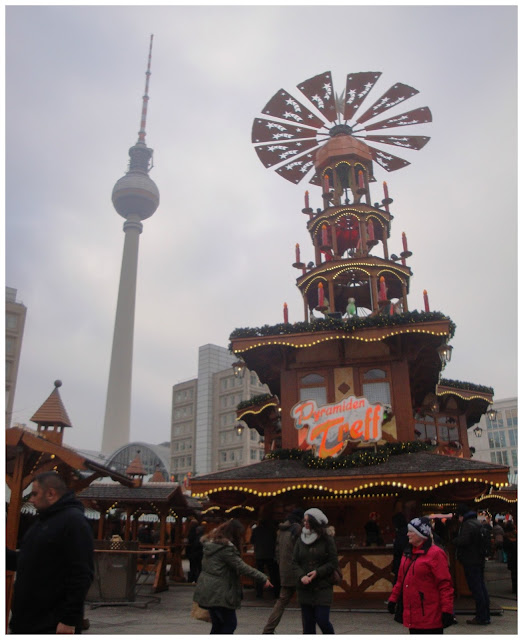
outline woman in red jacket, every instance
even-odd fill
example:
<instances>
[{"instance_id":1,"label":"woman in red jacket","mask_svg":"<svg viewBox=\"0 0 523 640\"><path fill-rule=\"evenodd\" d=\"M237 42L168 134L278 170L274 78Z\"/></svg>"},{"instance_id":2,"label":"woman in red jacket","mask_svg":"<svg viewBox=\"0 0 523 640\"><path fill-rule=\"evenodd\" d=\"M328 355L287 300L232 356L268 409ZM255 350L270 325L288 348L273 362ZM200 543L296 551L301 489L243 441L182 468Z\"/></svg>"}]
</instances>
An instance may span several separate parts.
<instances>
[{"instance_id":1,"label":"woman in red jacket","mask_svg":"<svg viewBox=\"0 0 523 640\"><path fill-rule=\"evenodd\" d=\"M401 561L398 577L388 602L389 613L394 613L402 592L403 600L403 625L409 629L411 633L443 633L443 629L453 624L454 591L445 552L433 543L430 522L427 517L413 519L408 525L407 535L409 544Z\"/></svg>"}]
</instances>

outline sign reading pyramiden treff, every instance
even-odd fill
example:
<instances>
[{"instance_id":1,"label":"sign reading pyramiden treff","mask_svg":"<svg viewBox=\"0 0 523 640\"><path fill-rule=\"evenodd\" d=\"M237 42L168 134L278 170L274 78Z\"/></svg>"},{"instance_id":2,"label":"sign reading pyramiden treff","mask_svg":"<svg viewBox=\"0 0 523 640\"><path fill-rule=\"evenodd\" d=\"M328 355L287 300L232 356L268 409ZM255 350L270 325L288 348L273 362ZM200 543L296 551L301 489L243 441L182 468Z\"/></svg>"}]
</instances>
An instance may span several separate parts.
<instances>
[{"instance_id":1,"label":"sign reading pyramiden treff","mask_svg":"<svg viewBox=\"0 0 523 640\"><path fill-rule=\"evenodd\" d=\"M370 404L366 398L358 398L351 396L333 404L318 406L315 400L306 400L298 402L291 410L291 416L294 420L296 429L307 428L306 442L311 446L315 447L318 457L324 458L330 456L336 457L341 453L349 441L358 442L376 442L382 438L383 405L378 404Z\"/></svg>"}]
</instances>

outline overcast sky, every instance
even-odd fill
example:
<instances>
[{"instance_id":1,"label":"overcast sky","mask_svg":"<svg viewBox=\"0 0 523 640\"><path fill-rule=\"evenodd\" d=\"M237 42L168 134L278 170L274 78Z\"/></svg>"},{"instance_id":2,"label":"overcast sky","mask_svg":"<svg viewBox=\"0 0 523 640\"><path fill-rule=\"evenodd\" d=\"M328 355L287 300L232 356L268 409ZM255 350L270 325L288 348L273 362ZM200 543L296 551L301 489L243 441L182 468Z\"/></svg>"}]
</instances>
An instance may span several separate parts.
<instances>
[{"instance_id":1,"label":"overcast sky","mask_svg":"<svg viewBox=\"0 0 523 640\"><path fill-rule=\"evenodd\" d=\"M154 149L154 167L150 174L160 190L160 207L145 223L140 242L133 366L132 439L156 443L169 440L172 385L197 375L198 346L209 343L225 346L233 329L283 321L282 303L288 302L290 322L303 320L303 303L295 285L294 246L299 241L304 262L314 258L302 210L304 189L311 191L311 207L322 206L317 186L294 185L261 164L251 144L251 125L268 101L281 87L292 93L300 82L330 69L336 93L343 90L348 72L381 71L368 106L397 81L420 90L402 109L430 106L434 121L408 133L432 136L422 151L389 150L413 163L391 174L376 166L372 202L382 198L381 181L387 179L394 218L388 250L399 254L403 230L413 253L407 264L413 269L408 308L423 309L423 288L428 290L431 309L445 312L457 325L452 359L443 376L494 387L496 400L516 395L517 348L517 172L517 20L516 7L472 6L328 6L200 6L132 7L8 6L6 12L6 285L18 289L18 297L28 308L12 422L27 423L60 378L62 398L73 425L64 442L77 448L100 449L118 285L123 245L123 221L111 204L112 185L127 171L128 150L137 140L150 34L154 34L146 143Z\"/></svg>"}]
</instances>

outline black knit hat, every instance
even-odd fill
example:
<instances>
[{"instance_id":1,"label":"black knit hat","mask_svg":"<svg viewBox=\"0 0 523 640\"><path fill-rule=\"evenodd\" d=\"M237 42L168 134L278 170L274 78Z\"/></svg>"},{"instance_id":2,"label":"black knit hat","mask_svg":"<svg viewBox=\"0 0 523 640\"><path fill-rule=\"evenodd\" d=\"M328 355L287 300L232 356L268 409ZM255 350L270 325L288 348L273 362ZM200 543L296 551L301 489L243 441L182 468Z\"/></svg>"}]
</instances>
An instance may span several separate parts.
<instances>
[{"instance_id":1,"label":"black knit hat","mask_svg":"<svg viewBox=\"0 0 523 640\"><path fill-rule=\"evenodd\" d=\"M289 521L294 522L300 522L303 520L304 514L304 510L300 508L296 508L290 513L288 517Z\"/></svg>"},{"instance_id":2,"label":"black knit hat","mask_svg":"<svg viewBox=\"0 0 523 640\"><path fill-rule=\"evenodd\" d=\"M416 533L420 536L425 539L429 538L431 534L431 529L430 520L426 517L412 519L407 526L409 531Z\"/></svg>"},{"instance_id":3,"label":"black knit hat","mask_svg":"<svg viewBox=\"0 0 523 640\"><path fill-rule=\"evenodd\" d=\"M457 508L456 512L458 516L463 516L470 511L471 511L471 509L468 505L464 503L457 504Z\"/></svg>"}]
</instances>

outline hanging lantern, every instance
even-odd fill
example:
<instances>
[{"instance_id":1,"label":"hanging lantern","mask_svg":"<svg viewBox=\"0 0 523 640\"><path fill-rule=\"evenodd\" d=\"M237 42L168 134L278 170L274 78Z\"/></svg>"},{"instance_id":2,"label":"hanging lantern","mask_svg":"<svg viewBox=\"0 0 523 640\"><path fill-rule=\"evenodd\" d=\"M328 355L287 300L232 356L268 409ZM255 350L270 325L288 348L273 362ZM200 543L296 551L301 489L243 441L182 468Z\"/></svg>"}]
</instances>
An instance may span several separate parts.
<instances>
[{"instance_id":1,"label":"hanging lantern","mask_svg":"<svg viewBox=\"0 0 523 640\"><path fill-rule=\"evenodd\" d=\"M244 375L246 366L244 362L241 360L237 360L239 361L234 362L232 366L233 368L234 376L239 379L242 379Z\"/></svg>"}]
</instances>

